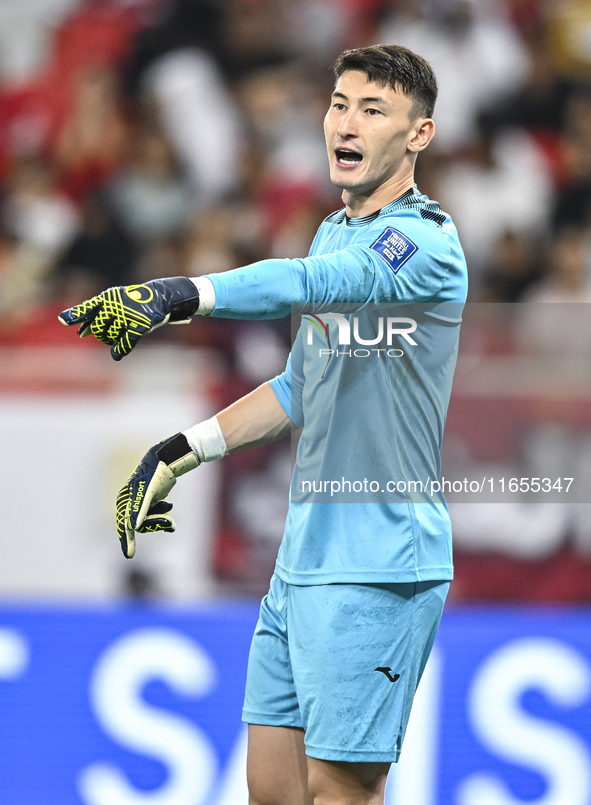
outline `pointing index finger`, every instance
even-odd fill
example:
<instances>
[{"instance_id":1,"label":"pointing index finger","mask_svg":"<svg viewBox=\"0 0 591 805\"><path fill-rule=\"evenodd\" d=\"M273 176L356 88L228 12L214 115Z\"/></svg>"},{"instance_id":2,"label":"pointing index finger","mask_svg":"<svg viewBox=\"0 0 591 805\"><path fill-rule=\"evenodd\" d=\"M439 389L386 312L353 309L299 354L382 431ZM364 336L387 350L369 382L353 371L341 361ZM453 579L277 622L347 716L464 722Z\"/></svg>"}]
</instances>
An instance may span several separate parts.
<instances>
[{"instance_id":1,"label":"pointing index finger","mask_svg":"<svg viewBox=\"0 0 591 805\"><path fill-rule=\"evenodd\" d=\"M69 308L61 312L58 317L59 321L66 326L70 326L80 324L84 325L92 319L103 305L103 300L98 296Z\"/></svg>"}]
</instances>

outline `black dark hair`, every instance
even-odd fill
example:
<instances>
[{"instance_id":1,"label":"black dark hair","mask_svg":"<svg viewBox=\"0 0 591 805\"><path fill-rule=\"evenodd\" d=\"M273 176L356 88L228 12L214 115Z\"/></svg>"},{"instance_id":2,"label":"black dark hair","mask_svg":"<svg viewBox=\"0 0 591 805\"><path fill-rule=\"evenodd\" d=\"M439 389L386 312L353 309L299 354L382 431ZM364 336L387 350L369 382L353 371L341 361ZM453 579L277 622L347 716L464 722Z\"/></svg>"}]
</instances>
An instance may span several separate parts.
<instances>
[{"instance_id":1,"label":"black dark hair","mask_svg":"<svg viewBox=\"0 0 591 805\"><path fill-rule=\"evenodd\" d=\"M413 119L420 116L432 117L438 91L437 81L431 66L422 57L402 46L382 44L343 51L334 65L334 72L337 79L345 72L350 70L363 72L369 80L381 86L388 86L393 89L400 90L412 99L413 103L410 114Z\"/></svg>"}]
</instances>

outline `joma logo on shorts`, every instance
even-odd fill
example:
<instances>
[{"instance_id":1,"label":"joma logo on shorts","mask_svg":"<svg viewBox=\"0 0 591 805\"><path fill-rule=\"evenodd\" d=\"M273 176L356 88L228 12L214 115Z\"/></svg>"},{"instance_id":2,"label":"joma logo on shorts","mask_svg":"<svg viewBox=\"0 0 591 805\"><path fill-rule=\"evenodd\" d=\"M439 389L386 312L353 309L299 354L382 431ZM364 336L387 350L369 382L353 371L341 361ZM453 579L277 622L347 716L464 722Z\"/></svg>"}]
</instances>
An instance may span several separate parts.
<instances>
[{"instance_id":1,"label":"joma logo on shorts","mask_svg":"<svg viewBox=\"0 0 591 805\"><path fill-rule=\"evenodd\" d=\"M391 675L389 671L393 670L389 667L376 667L375 671L381 672L388 678L390 682L396 682L400 678L400 674L394 674L394 676Z\"/></svg>"}]
</instances>

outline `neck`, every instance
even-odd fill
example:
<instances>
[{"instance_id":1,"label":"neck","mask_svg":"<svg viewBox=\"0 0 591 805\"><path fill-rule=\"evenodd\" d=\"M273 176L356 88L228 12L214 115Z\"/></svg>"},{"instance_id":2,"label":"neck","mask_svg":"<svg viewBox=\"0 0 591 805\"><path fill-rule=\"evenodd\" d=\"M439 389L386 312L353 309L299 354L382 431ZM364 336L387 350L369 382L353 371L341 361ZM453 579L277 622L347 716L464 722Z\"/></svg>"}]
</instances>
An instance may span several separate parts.
<instances>
[{"instance_id":1,"label":"neck","mask_svg":"<svg viewBox=\"0 0 591 805\"><path fill-rule=\"evenodd\" d=\"M346 207L346 214L351 218L366 216L378 211L414 187L414 175L393 178L376 189L363 194L352 192L346 189L342 192L342 200Z\"/></svg>"}]
</instances>

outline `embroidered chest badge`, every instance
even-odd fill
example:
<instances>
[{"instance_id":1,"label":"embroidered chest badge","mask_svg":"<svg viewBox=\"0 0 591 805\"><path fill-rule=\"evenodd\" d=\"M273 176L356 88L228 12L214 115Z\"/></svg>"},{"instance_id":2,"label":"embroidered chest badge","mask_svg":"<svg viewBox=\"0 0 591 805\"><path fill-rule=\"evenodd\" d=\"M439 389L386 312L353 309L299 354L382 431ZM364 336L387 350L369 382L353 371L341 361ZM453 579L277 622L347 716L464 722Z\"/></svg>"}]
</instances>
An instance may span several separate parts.
<instances>
[{"instance_id":1,"label":"embroidered chest badge","mask_svg":"<svg viewBox=\"0 0 591 805\"><path fill-rule=\"evenodd\" d=\"M391 227L387 227L384 231L375 241L370 248L379 254L392 270L395 275L400 269L418 249L418 246L405 235L399 231Z\"/></svg>"}]
</instances>

